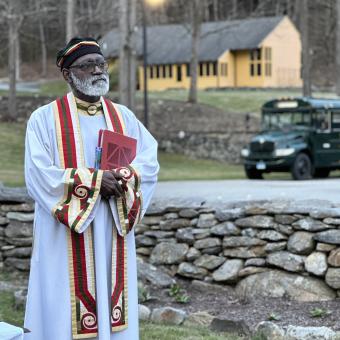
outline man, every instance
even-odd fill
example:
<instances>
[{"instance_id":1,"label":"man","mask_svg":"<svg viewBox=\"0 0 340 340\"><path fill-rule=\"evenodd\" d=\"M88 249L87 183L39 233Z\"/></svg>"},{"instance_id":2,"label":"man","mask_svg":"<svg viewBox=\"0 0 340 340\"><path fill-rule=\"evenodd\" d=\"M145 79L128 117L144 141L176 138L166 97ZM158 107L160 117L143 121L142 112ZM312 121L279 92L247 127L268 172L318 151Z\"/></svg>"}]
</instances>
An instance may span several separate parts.
<instances>
[{"instance_id":1,"label":"man","mask_svg":"<svg viewBox=\"0 0 340 340\"><path fill-rule=\"evenodd\" d=\"M87 338L105 340L111 339L128 340L138 339L138 308L135 242L133 228L143 215L150 201L156 182L159 168L157 160L157 143L131 111L102 97L108 92L109 86L108 68L98 44L94 39L73 38L57 55L57 64L72 91L65 96L36 110L29 119L26 137L25 174L27 189L35 201L34 239L25 320L25 327L32 331L24 337L30 340L63 340ZM136 157L129 166L106 171L94 169L99 129L108 129L137 139Z\"/></svg>"}]
</instances>

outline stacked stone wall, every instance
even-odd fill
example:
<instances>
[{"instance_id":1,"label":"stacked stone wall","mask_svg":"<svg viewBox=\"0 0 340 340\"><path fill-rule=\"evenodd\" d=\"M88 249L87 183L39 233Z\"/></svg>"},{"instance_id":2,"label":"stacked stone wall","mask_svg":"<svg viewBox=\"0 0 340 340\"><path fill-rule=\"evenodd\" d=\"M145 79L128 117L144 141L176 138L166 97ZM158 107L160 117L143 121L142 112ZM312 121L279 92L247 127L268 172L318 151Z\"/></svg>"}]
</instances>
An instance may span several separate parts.
<instances>
[{"instance_id":1,"label":"stacked stone wall","mask_svg":"<svg viewBox=\"0 0 340 340\"><path fill-rule=\"evenodd\" d=\"M250 286L254 284L253 294L265 281L272 282L277 281L282 287L282 281L294 287L297 279L307 288L309 300L324 298L329 299L340 295L340 208L328 203L323 205L295 202L280 201L276 202L250 202L230 203L218 208L194 206L189 207L152 204L142 222L135 227L137 253L143 262L159 267L169 275L223 284L236 285L239 293L247 295ZM34 207L32 201L24 202L22 197L18 200L0 198L0 265L10 270L16 270L27 274L29 270L33 231ZM303 295L293 296L302 292L292 289L287 294L294 298L304 299ZM276 292L279 296L288 292Z\"/></svg>"}]
</instances>

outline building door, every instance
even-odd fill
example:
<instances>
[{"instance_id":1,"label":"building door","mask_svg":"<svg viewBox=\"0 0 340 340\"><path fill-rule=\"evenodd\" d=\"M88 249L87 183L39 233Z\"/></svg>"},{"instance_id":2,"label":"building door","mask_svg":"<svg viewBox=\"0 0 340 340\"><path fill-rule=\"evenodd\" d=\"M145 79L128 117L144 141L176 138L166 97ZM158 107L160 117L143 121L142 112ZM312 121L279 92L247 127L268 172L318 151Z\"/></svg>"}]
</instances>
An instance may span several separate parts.
<instances>
[{"instance_id":1,"label":"building door","mask_svg":"<svg viewBox=\"0 0 340 340\"><path fill-rule=\"evenodd\" d=\"M181 65L177 65L177 81L180 82L182 81L182 67Z\"/></svg>"}]
</instances>

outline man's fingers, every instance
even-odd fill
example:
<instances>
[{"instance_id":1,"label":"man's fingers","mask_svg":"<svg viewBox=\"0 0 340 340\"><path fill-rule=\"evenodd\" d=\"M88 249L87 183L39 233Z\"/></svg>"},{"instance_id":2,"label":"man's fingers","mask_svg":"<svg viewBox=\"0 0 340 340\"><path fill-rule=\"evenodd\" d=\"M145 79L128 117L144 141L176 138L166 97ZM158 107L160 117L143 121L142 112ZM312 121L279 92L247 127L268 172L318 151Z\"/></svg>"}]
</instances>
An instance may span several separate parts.
<instances>
[{"instance_id":1,"label":"man's fingers","mask_svg":"<svg viewBox=\"0 0 340 340\"><path fill-rule=\"evenodd\" d=\"M120 183L117 181L116 180L116 184L115 187L119 193L120 195L120 197L123 193L124 192L122 187Z\"/></svg>"},{"instance_id":2,"label":"man's fingers","mask_svg":"<svg viewBox=\"0 0 340 340\"><path fill-rule=\"evenodd\" d=\"M123 187L125 183L124 184L123 176L113 170L109 171L105 171L104 174L103 178L102 183L101 193L104 198L108 198L111 196L120 197L124 194L124 190Z\"/></svg>"},{"instance_id":3,"label":"man's fingers","mask_svg":"<svg viewBox=\"0 0 340 340\"><path fill-rule=\"evenodd\" d=\"M119 173L114 170L111 170L111 172L116 179L119 180L117 179L122 179L123 177L123 175Z\"/></svg>"}]
</instances>

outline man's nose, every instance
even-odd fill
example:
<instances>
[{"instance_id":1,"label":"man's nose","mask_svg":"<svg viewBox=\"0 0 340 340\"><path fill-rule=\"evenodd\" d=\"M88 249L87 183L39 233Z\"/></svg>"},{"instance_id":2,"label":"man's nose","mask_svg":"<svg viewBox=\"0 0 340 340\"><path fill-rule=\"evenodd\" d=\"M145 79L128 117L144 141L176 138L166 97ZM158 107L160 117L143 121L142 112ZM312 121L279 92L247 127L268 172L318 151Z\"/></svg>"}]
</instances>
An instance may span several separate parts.
<instances>
[{"instance_id":1,"label":"man's nose","mask_svg":"<svg viewBox=\"0 0 340 340\"><path fill-rule=\"evenodd\" d=\"M91 73L96 74L102 74L103 72L103 71L99 65L95 65L93 69L93 72Z\"/></svg>"}]
</instances>

